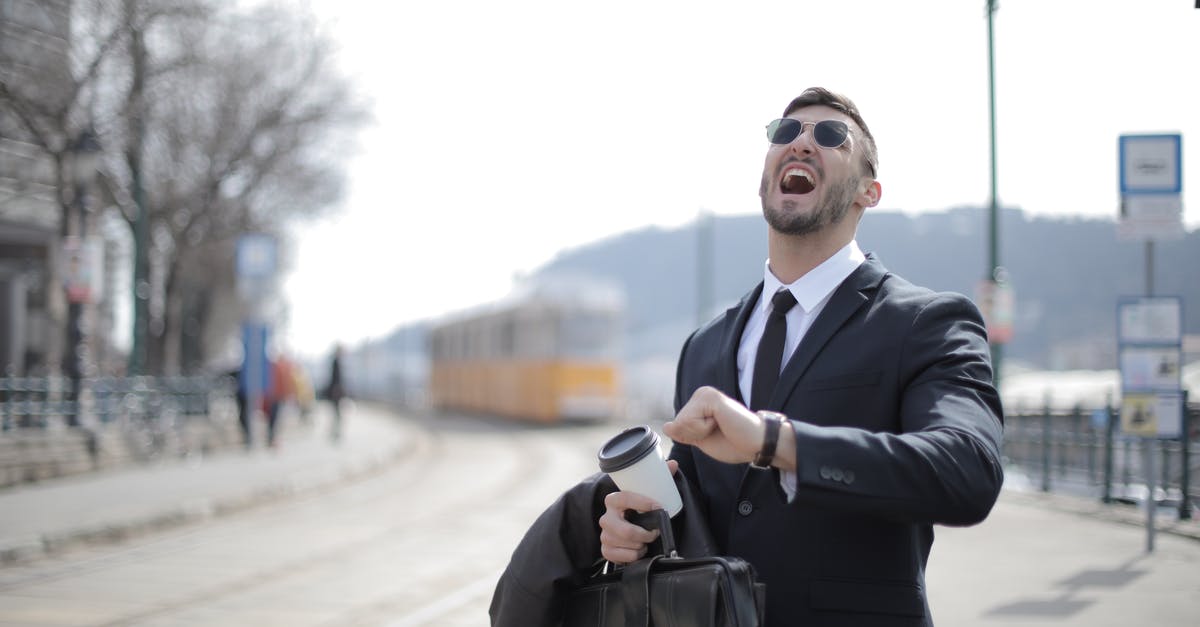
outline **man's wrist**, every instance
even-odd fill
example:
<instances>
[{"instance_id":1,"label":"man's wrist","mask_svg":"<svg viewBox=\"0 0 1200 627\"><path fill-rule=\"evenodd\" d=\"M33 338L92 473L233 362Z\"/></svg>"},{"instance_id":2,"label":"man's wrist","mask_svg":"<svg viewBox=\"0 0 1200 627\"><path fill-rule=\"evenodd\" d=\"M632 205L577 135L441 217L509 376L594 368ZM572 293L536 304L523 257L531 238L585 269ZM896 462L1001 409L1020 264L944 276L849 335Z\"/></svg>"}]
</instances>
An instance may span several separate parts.
<instances>
[{"instance_id":1,"label":"man's wrist","mask_svg":"<svg viewBox=\"0 0 1200 627\"><path fill-rule=\"evenodd\" d=\"M750 463L754 468L766 469L770 468L775 457L779 442L779 436L782 427L787 417L779 413L765 410L761 410L756 413L764 423L764 434L762 446Z\"/></svg>"}]
</instances>

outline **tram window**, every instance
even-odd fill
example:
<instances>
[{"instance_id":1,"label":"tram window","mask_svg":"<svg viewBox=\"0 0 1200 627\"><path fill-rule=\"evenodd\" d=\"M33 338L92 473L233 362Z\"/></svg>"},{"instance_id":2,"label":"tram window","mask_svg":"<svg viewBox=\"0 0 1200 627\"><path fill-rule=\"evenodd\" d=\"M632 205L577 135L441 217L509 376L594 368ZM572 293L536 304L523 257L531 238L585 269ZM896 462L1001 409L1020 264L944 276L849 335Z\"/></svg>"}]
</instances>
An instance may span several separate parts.
<instances>
[{"instance_id":1,"label":"tram window","mask_svg":"<svg viewBox=\"0 0 1200 627\"><path fill-rule=\"evenodd\" d=\"M454 359L464 359L467 353L466 348L466 337L465 328L461 326L456 326L452 332L451 357Z\"/></svg>"},{"instance_id":2,"label":"tram window","mask_svg":"<svg viewBox=\"0 0 1200 627\"><path fill-rule=\"evenodd\" d=\"M437 361L445 358L444 350L445 351L443 338L440 333L436 333L430 336L430 356Z\"/></svg>"},{"instance_id":3,"label":"tram window","mask_svg":"<svg viewBox=\"0 0 1200 627\"><path fill-rule=\"evenodd\" d=\"M488 318L485 332L487 340L487 356L490 358L501 358L505 356L503 332L505 324L505 315L502 313Z\"/></svg>"},{"instance_id":4,"label":"tram window","mask_svg":"<svg viewBox=\"0 0 1200 627\"><path fill-rule=\"evenodd\" d=\"M467 356L470 358L478 358L485 355L485 329L482 321L478 321L471 325L467 347Z\"/></svg>"},{"instance_id":5,"label":"tram window","mask_svg":"<svg viewBox=\"0 0 1200 627\"><path fill-rule=\"evenodd\" d=\"M501 322L499 326L499 348L500 356L507 358L514 356L515 333L514 330L515 323L512 314L506 314Z\"/></svg>"},{"instance_id":6,"label":"tram window","mask_svg":"<svg viewBox=\"0 0 1200 627\"><path fill-rule=\"evenodd\" d=\"M598 311L576 310L564 315L561 321L564 354L576 357L596 359L611 359L617 357L617 317L610 312Z\"/></svg>"},{"instance_id":7,"label":"tram window","mask_svg":"<svg viewBox=\"0 0 1200 627\"><path fill-rule=\"evenodd\" d=\"M472 357L479 359L485 359L491 356L490 344L491 337L489 331L491 326L489 318L481 318L474 323L472 346L471 353Z\"/></svg>"},{"instance_id":8,"label":"tram window","mask_svg":"<svg viewBox=\"0 0 1200 627\"><path fill-rule=\"evenodd\" d=\"M530 359L542 359L552 357L556 354L555 348L557 341L556 312L551 309L540 307L531 307L521 311L516 324L514 346L514 350L520 357Z\"/></svg>"}]
</instances>

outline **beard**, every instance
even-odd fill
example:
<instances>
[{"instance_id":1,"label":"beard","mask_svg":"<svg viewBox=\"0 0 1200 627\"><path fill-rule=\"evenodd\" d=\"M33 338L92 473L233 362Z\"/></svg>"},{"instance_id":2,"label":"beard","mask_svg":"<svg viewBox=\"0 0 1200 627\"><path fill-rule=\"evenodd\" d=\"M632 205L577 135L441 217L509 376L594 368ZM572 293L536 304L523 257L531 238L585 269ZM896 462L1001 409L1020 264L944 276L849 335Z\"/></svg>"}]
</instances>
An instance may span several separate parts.
<instances>
[{"instance_id":1,"label":"beard","mask_svg":"<svg viewBox=\"0 0 1200 627\"><path fill-rule=\"evenodd\" d=\"M760 195L764 217L772 229L786 235L805 235L817 232L828 226L839 223L844 219L853 203L856 192L857 177L851 176L831 183L812 211L804 212L797 210L799 203L782 194L778 206L770 206L767 199L768 179L764 172L760 188Z\"/></svg>"}]
</instances>

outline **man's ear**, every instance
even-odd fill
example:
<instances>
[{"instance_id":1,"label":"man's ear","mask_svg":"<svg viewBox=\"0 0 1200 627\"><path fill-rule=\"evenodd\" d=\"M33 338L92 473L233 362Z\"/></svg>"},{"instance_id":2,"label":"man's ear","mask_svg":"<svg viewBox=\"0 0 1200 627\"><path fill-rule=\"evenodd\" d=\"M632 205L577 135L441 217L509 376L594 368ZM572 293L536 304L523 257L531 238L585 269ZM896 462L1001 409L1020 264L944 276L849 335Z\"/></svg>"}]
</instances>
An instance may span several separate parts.
<instances>
[{"instance_id":1,"label":"man's ear","mask_svg":"<svg viewBox=\"0 0 1200 627\"><path fill-rule=\"evenodd\" d=\"M876 206L880 200L882 191L880 183L871 179L865 190L860 194L856 200L864 208Z\"/></svg>"}]
</instances>

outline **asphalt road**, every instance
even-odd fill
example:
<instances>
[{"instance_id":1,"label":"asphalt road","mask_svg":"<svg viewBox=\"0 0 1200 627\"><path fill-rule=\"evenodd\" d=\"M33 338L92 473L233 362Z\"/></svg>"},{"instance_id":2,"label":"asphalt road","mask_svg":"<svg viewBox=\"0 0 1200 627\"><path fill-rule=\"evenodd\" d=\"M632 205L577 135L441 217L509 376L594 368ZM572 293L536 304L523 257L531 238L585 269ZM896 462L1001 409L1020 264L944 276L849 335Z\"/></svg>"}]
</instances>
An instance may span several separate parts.
<instances>
[{"instance_id":1,"label":"asphalt road","mask_svg":"<svg viewBox=\"0 0 1200 627\"><path fill-rule=\"evenodd\" d=\"M405 457L378 473L292 498L109 545L86 546L0 569L0 626L101 625L289 625L481 626L489 623L486 612L496 578L526 527L560 492L593 471L598 444L622 426L535 428L470 418L426 419L397 417L413 442ZM927 580L935 619L941 626L1061 625L1065 626L1200 625L1200 540L1159 533L1154 554L1145 553L1145 529L1097 517L1066 513L1035 496L1007 491L986 523L969 529L938 528Z\"/></svg>"},{"instance_id":2,"label":"asphalt road","mask_svg":"<svg viewBox=\"0 0 1200 627\"><path fill-rule=\"evenodd\" d=\"M415 442L410 454L386 470L364 479L277 503L109 546L86 547L0 570L0 625L485 625L486 609L497 576L528 523L564 488L593 471L595 451L614 426L579 428L515 428L508 424L461 418L408 425Z\"/></svg>"}]
</instances>

